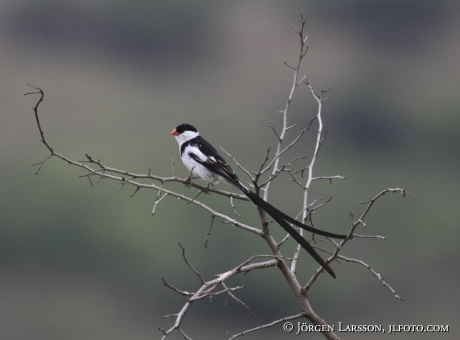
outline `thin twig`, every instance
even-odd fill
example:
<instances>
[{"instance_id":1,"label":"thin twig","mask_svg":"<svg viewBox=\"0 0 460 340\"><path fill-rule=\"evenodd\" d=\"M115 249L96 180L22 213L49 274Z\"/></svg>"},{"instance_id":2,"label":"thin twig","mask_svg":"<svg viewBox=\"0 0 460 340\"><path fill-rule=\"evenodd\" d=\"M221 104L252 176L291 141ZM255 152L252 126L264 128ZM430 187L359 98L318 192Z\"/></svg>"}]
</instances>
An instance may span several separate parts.
<instances>
[{"instance_id":1,"label":"thin twig","mask_svg":"<svg viewBox=\"0 0 460 340\"><path fill-rule=\"evenodd\" d=\"M212 249L208 246L208 242L211 235L213 223L215 218L215 215L212 215L211 221L208 234L206 236L203 242L204 248L206 248L212 251Z\"/></svg>"},{"instance_id":2,"label":"thin twig","mask_svg":"<svg viewBox=\"0 0 460 340\"><path fill-rule=\"evenodd\" d=\"M233 198L234 197L230 196L230 204L232 207L235 215L240 216L236 210L235 206L233 202Z\"/></svg>"},{"instance_id":3,"label":"thin twig","mask_svg":"<svg viewBox=\"0 0 460 340\"><path fill-rule=\"evenodd\" d=\"M395 290L387 283L381 275L382 274L378 273L374 270L367 264L364 261L356 259L350 258L340 255L338 255L337 258L345 260L347 262L357 263L367 268L377 279L381 281L382 285L386 287L394 294L395 298L400 299L398 300L404 301L404 298L403 298L397 294Z\"/></svg>"},{"instance_id":4,"label":"thin twig","mask_svg":"<svg viewBox=\"0 0 460 340\"><path fill-rule=\"evenodd\" d=\"M242 301L233 294L231 289L226 286L224 282L222 282L222 286L224 287L226 292L227 292L229 297L236 301L237 303L241 305L246 309L248 313L248 317L253 316L255 316L255 314L253 314L250 308Z\"/></svg>"},{"instance_id":5,"label":"thin twig","mask_svg":"<svg viewBox=\"0 0 460 340\"><path fill-rule=\"evenodd\" d=\"M195 269L187 259L185 255L185 250L183 246L179 243L179 247L182 249L182 253L184 260L186 263L192 270L197 276L203 285L205 282L198 271Z\"/></svg>"},{"instance_id":6,"label":"thin twig","mask_svg":"<svg viewBox=\"0 0 460 340\"><path fill-rule=\"evenodd\" d=\"M237 165L251 180L253 180L253 176L252 176L251 172L244 168L231 154L221 147L218 147L227 154Z\"/></svg>"},{"instance_id":7,"label":"thin twig","mask_svg":"<svg viewBox=\"0 0 460 340\"><path fill-rule=\"evenodd\" d=\"M227 335L228 334L232 336L227 340L232 340L238 337L243 336L250 333L261 330L261 329L268 328L283 322L296 319L303 317L304 316L300 313L295 315L279 319L267 324L256 327L236 334L230 334L232 333L226 331Z\"/></svg>"}]
</instances>

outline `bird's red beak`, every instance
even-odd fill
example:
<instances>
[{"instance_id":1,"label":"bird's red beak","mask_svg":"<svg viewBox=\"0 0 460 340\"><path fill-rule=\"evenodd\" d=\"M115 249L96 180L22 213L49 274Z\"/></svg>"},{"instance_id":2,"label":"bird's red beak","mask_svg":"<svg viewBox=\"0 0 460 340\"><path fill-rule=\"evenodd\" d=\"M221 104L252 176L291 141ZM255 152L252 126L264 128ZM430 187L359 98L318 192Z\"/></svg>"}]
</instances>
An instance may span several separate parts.
<instances>
[{"instance_id":1,"label":"bird's red beak","mask_svg":"<svg viewBox=\"0 0 460 340\"><path fill-rule=\"evenodd\" d=\"M176 129L173 129L170 133L170 135L176 136L180 135L179 134Z\"/></svg>"}]
</instances>

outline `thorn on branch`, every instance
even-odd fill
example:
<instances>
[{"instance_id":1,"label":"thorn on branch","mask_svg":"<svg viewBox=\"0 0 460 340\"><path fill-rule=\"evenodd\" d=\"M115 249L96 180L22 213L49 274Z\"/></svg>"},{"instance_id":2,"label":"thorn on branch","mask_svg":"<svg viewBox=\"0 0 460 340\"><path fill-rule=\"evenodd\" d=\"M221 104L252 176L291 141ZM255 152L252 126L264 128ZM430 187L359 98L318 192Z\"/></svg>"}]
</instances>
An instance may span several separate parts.
<instances>
[{"instance_id":1,"label":"thorn on branch","mask_svg":"<svg viewBox=\"0 0 460 340\"><path fill-rule=\"evenodd\" d=\"M123 179L120 184L120 187L118 191L119 192L123 189L126 183L125 179L124 181ZM89 176L88 177L89 179Z\"/></svg>"},{"instance_id":2,"label":"thorn on branch","mask_svg":"<svg viewBox=\"0 0 460 340\"><path fill-rule=\"evenodd\" d=\"M328 88L327 90L321 90L321 95L322 95L330 91L332 88Z\"/></svg>"},{"instance_id":3,"label":"thorn on branch","mask_svg":"<svg viewBox=\"0 0 460 340\"><path fill-rule=\"evenodd\" d=\"M294 174L301 173L301 177L303 178L304 176L304 172L308 170L310 166L308 166L306 167L301 169L295 172Z\"/></svg>"},{"instance_id":4,"label":"thorn on branch","mask_svg":"<svg viewBox=\"0 0 460 340\"><path fill-rule=\"evenodd\" d=\"M142 188L138 186L135 188L135 190L132 195L129 196L132 197Z\"/></svg>"},{"instance_id":5,"label":"thorn on branch","mask_svg":"<svg viewBox=\"0 0 460 340\"><path fill-rule=\"evenodd\" d=\"M304 51L305 52L301 53L300 58L303 58L306 54L308 52L309 46L307 46ZM308 37L307 35L303 40L304 45L306 41L307 41Z\"/></svg>"}]
</instances>

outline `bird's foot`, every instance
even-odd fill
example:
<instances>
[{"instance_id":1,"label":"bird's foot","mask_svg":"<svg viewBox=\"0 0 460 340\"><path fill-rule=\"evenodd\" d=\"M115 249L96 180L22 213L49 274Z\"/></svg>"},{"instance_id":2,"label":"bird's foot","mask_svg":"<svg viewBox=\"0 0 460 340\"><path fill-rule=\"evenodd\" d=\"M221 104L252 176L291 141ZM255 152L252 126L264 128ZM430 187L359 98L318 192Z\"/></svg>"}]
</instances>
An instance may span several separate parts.
<instances>
[{"instance_id":1,"label":"bird's foot","mask_svg":"<svg viewBox=\"0 0 460 340\"><path fill-rule=\"evenodd\" d=\"M205 195L209 195L210 193L210 188L214 188L213 187L212 183L208 183L205 188L202 189L202 191Z\"/></svg>"}]
</instances>

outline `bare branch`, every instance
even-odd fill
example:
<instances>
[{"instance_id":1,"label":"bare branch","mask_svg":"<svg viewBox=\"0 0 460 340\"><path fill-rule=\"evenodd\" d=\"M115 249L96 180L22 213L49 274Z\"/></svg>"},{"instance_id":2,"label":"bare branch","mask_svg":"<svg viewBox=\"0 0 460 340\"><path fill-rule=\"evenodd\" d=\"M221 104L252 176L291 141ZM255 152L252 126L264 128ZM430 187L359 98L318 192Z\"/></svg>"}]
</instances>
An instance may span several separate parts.
<instances>
[{"instance_id":1,"label":"bare branch","mask_svg":"<svg viewBox=\"0 0 460 340\"><path fill-rule=\"evenodd\" d=\"M286 62L284 62L285 65L291 69L295 71L297 70L295 69L297 68L293 67Z\"/></svg>"},{"instance_id":2,"label":"bare branch","mask_svg":"<svg viewBox=\"0 0 460 340\"><path fill-rule=\"evenodd\" d=\"M33 108L35 115L36 120L39 130L41 136L41 140L40 141L45 144L45 145L50 151L53 155L53 149L49 146L44 137L43 129L41 127L40 121L38 117L38 108L40 104L44 101L44 92L39 88L35 86L29 84L27 85L38 91L34 92L30 92L23 94L25 95L38 94L40 95L40 97L36 104Z\"/></svg>"},{"instance_id":3,"label":"bare branch","mask_svg":"<svg viewBox=\"0 0 460 340\"><path fill-rule=\"evenodd\" d=\"M233 156L221 147L218 147L227 154L237 165L243 172L245 172L248 177L252 180L253 180L253 178L252 174L241 165Z\"/></svg>"},{"instance_id":4,"label":"bare branch","mask_svg":"<svg viewBox=\"0 0 460 340\"><path fill-rule=\"evenodd\" d=\"M155 212L157 205L169 194L165 193L162 196L161 193L161 187L160 190L159 189L158 194L152 209L152 217L155 213Z\"/></svg>"},{"instance_id":5,"label":"bare branch","mask_svg":"<svg viewBox=\"0 0 460 340\"><path fill-rule=\"evenodd\" d=\"M266 125L269 126L272 130L276 136L279 143L281 141L281 137L280 136L277 132L276 130L271 123Z\"/></svg>"},{"instance_id":6,"label":"bare branch","mask_svg":"<svg viewBox=\"0 0 460 340\"><path fill-rule=\"evenodd\" d=\"M322 203L315 207L309 208L319 200L316 200L310 204L307 210L308 210L308 215L307 213L306 219L310 219L311 221L311 215L317 210L323 207L331 201L333 197L331 195L331 197ZM320 200L322 200L321 198Z\"/></svg>"},{"instance_id":7,"label":"bare branch","mask_svg":"<svg viewBox=\"0 0 460 340\"><path fill-rule=\"evenodd\" d=\"M179 328L178 331L183 336L185 340L193 340L193 339L186 335L183 330Z\"/></svg>"},{"instance_id":8,"label":"bare branch","mask_svg":"<svg viewBox=\"0 0 460 340\"><path fill-rule=\"evenodd\" d=\"M32 165L34 166L38 166L38 168L35 174L38 174L45 162L55 155L54 151L50 146L45 139L44 134L38 115L38 110L39 106L44 100L44 92L39 88L35 86L28 84L28 85L36 90L36 92L29 92L24 95L38 94L40 95L39 99L36 104L33 108L37 125L39 129L39 132L41 137L40 141L47 147L50 152L50 155L44 160L38 163Z\"/></svg>"},{"instance_id":9,"label":"bare branch","mask_svg":"<svg viewBox=\"0 0 460 340\"><path fill-rule=\"evenodd\" d=\"M272 177L279 171L280 165L280 157L290 146L282 151L282 147L285 136L288 129L288 114L294 93L296 89L299 84L299 71L302 60L304 57L307 50L305 43L306 43L307 37L304 32L306 20L301 15L301 25L300 29L294 28L300 39L300 51L296 66L292 67L286 63L294 72L292 84L285 107L281 112L283 119L282 126L280 135L277 133L273 127L272 128L277 136L278 140L277 146L274 158L262 173L269 169L273 164ZM264 192L264 200L267 200L272 181L266 183L266 186ZM306 79L303 76L302 79ZM304 133L302 131L301 135Z\"/></svg>"},{"instance_id":10,"label":"bare branch","mask_svg":"<svg viewBox=\"0 0 460 340\"><path fill-rule=\"evenodd\" d=\"M374 239L380 239L385 240L386 238L386 237L378 235L361 235L354 233L353 236L353 238L360 238L367 239L365 238Z\"/></svg>"},{"instance_id":11,"label":"bare branch","mask_svg":"<svg viewBox=\"0 0 460 340\"><path fill-rule=\"evenodd\" d=\"M230 196L230 203L233 209L235 215L240 216L236 210L235 206L233 202L233 198L234 197Z\"/></svg>"},{"instance_id":12,"label":"bare branch","mask_svg":"<svg viewBox=\"0 0 460 340\"><path fill-rule=\"evenodd\" d=\"M256 258L263 257L271 257L269 256L253 256L233 269L222 274L218 275L216 279L205 282L203 281L202 285L186 302L179 313L175 314L171 314L165 317L175 316L176 318L174 325L167 331L160 329L163 333L162 339L164 339L175 330L180 331L180 327L187 312L191 307L195 301L203 299L209 296L214 296L223 292L231 292L231 288L226 288L222 291L217 293L213 293L213 290L221 284L228 278L241 273L245 273L253 270L276 266L279 260L275 259L263 262L250 264L248 263ZM187 292L181 291L167 284L168 287L182 295L187 296L191 295ZM192 268L196 274L197 273L195 269ZM234 290L239 288L233 288ZM163 281L165 283L164 278Z\"/></svg>"},{"instance_id":13,"label":"bare branch","mask_svg":"<svg viewBox=\"0 0 460 340\"><path fill-rule=\"evenodd\" d=\"M189 292L180 290L166 282L166 281L162 276L162 280L165 286L178 293L184 296L192 296L194 293Z\"/></svg>"},{"instance_id":14,"label":"bare branch","mask_svg":"<svg viewBox=\"0 0 460 340\"><path fill-rule=\"evenodd\" d=\"M346 262L350 262L357 263L365 267L376 277L381 281L382 285L388 288L395 296L395 298L400 299L398 300L404 301L404 298L403 298L397 294L395 290L389 285L386 282L379 272L378 273L371 268L368 264L361 260L350 258L340 255L338 255L337 258L345 260Z\"/></svg>"},{"instance_id":15,"label":"bare branch","mask_svg":"<svg viewBox=\"0 0 460 340\"><path fill-rule=\"evenodd\" d=\"M207 248L212 251L212 250L208 245L208 241L210 237L212 230L212 228L215 216L213 215L212 215L209 231L205 238L203 242L202 242L204 246L204 248Z\"/></svg>"},{"instance_id":16,"label":"bare branch","mask_svg":"<svg viewBox=\"0 0 460 340\"><path fill-rule=\"evenodd\" d=\"M302 34L301 31L299 31L291 22L291 25L296 32L297 34L301 35Z\"/></svg>"},{"instance_id":17,"label":"bare branch","mask_svg":"<svg viewBox=\"0 0 460 340\"><path fill-rule=\"evenodd\" d=\"M308 131L312 123L316 118L315 116L315 118L311 120L308 126L302 130L296 138L287 146L282 150L278 150L274 157L265 168L261 171L258 172L262 174L264 173L274 165L279 166L279 160L282 155L287 151L293 147L300 139L303 135L304 133ZM278 172L273 169L271 178L273 178L276 172ZM287 131L287 127L286 130L284 131ZM269 182L269 180L266 181ZM262 186L265 184L261 185Z\"/></svg>"},{"instance_id":18,"label":"bare branch","mask_svg":"<svg viewBox=\"0 0 460 340\"><path fill-rule=\"evenodd\" d=\"M239 299L232 293L232 289L228 288L223 281L222 284L225 289L223 292L227 292L229 297L236 301L237 303L241 305L246 309L248 313L248 317L253 316L255 316L255 314L253 314L251 310L244 302Z\"/></svg>"},{"instance_id":19,"label":"bare branch","mask_svg":"<svg viewBox=\"0 0 460 340\"><path fill-rule=\"evenodd\" d=\"M182 249L182 253L184 260L186 263L192 270L197 276L203 285L205 283L199 272L193 267L187 259L185 255L185 250L183 246L179 243L179 247Z\"/></svg>"},{"instance_id":20,"label":"bare branch","mask_svg":"<svg viewBox=\"0 0 460 340\"><path fill-rule=\"evenodd\" d=\"M387 188L380 193L372 199L368 201L364 201L360 203L363 204L368 203L368 205L359 219L359 221L363 221L365 217L371 208L374 203L382 196L386 194L387 192L400 193L403 198L407 195L409 195L407 191L404 189L400 188L390 189L392 188Z\"/></svg>"},{"instance_id":21,"label":"bare branch","mask_svg":"<svg viewBox=\"0 0 460 340\"><path fill-rule=\"evenodd\" d=\"M261 330L262 329L271 327L280 323L296 319L301 318L304 316L300 313L295 315L279 319L267 324L256 327L239 333L234 335L226 331L227 335L228 334L232 336L227 340L232 340L238 337L243 336L250 333Z\"/></svg>"},{"instance_id":22,"label":"bare branch","mask_svg":"<svg viewBox=\"0 0 460 340\"><path fill-rule=\"evenodd\" d=\"M334 175L336 176L324 176L314 177L313 176L312 181L321 180L325 179L330 181L331 185L333 179L347 179L346 177L338 175Z\"/></svg>"},{"instance_id":23,"label":"bare branch","mask_svg":"<svg viewBox=\"0 0 460 340\"><path fill-rule=\"evenodd\" d=\"M167 336L176 330L180 331L180 327L183 320L187 312L191 307L193 303L194 302L193 297L201 295L208 287L205 283L185 304L182 308L180 312L176 314L172 314L164 317L166 317L175 316L176 318L174 325L168 330L166 331L160 328L159 329L163 334L162 340L166 339Z\"/></svg>"},{"instance_id":24,"label":"bare branch","mask_svg":"<svg viewBox=\"0 0 460 340\"><path fill-rule=\"evenodd\" d=\"M381 197L388 192L400 193L403 198L408 194L406 190L401 188L394 188L396 189L387 188L381 192L372 199L368 201L360 202L363 203L368 203L368 206L367 206L358 220L354 221L352 213L351 215L352 221L352 226L349 231L346 238L337 243L333 240L328 238L328 239L335 244L336 248L333 253L326 261L326 263L330 263L335 259L339 258L339 253L346 243L351 239L355 237L354 230L360 225L365 226L364 219L370 210L373 204ZM322 272L322 268L318 268L309 281L305 286L305 288L308 292L308 290L316 280L320 272ZM367 238L385 239L384 237L380 236L371 236ZM366 238L360 235L359 235L360 238Z\"/></svg>"},{"instance_id":25,"label":"bare branch","mask_svg":"<svg viewBox=\"0 0 460 340\"><path fill-rule=\"evenodd\" d=\"M318 120L318 131L317 131L315 148L309 165L304 169L303 168L301 174L303 178L303 171L308 169L307 179L305 185L300 184L300 182L296 182L303 188L303 207L302 211L303 219L304 224L308 218L309 218L312 223L311 216L313 212L307 213L309 205L308 192L313 179L313 171L314 167L322 141L324 140L322 137L322 127L323 127L321 114L322 110L321 101L317 99L318 107L316 116L312 119L310 121L308 128L310 127L314 120ZM294 272L296 271L296 267L301 248L299 244L296 248L293 258L294 259L291 265L291 271ZM319 271L317 269L316 274L318 275L323 270ZM303 235L303 230L300 230L300 234ZM295 177L291 174L292 178L295 179ZM311 284L315 281L310 280ZM312 93L313 91L309 84Z\"/></svg>"},{"instance_id":26,"label":"bare branch","mask_svg":"<svg viewBox=\"0 0 460 340\"><path fill-rule=\"evenodd\" d=\"M266 156L265 157L257 173L252 173L257 176L255 180L257 181L262 173L262 170L264 167L269 158L270 150L271 152L271 148L270 146L267 150Z\"/></svg>"},{"instance_id":27,"label":"bare branch","mask_svg":"<svg viewBox=\"0 0 460 340\"><path fill-rule=\"evenodd\" d=\"M298 181L292 173L291 171L287 171L287 172L291 177L291 179L290 180L286 180L286 183L291 182L293 182L300 186L302 188L304 188L304 185Z\"/></svg>"},{"instance_id":28,"label":"bare branch","mask_svg":"<svg viewBox=\"0 0 460 340\"><path fill-rule=\"evenodd\" d=\"M38 163L32 164L32 166L38 166L38 168L36 172L35 173L37 176L42 167L46 162L47 161L55 154L51 153L47 158L42 161Z\"/></svg>"}]
</instances>

